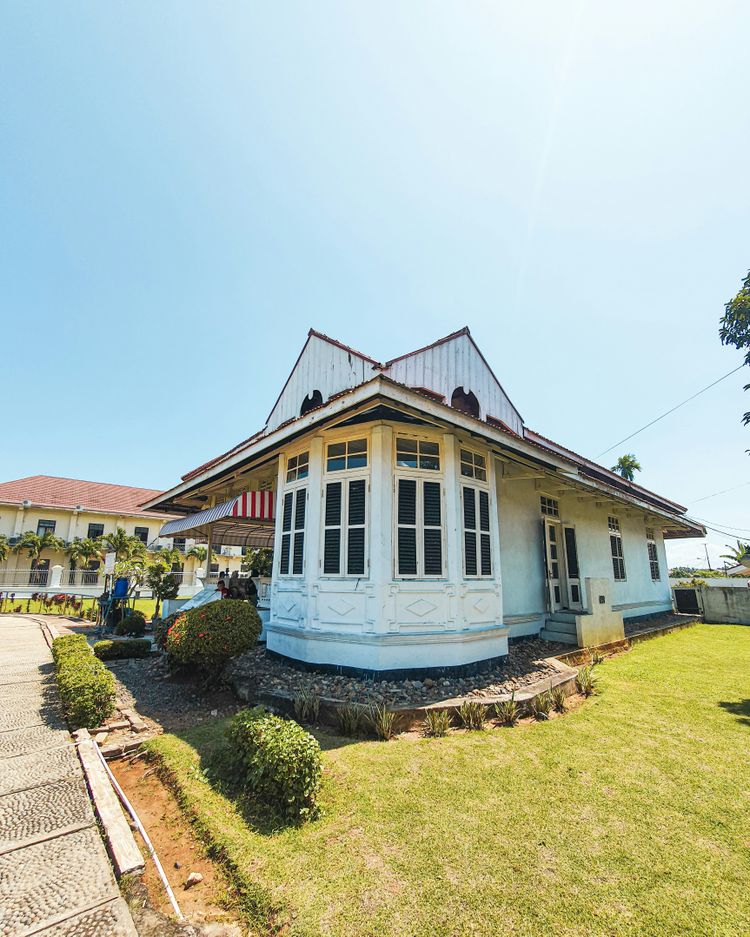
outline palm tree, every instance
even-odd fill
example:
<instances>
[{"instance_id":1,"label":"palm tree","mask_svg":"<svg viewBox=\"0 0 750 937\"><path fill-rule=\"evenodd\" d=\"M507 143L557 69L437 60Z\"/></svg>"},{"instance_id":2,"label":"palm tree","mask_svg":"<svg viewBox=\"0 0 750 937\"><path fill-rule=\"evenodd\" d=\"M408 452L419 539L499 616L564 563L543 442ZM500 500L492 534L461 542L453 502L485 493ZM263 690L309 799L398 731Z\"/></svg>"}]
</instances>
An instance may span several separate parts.
<instances>
[{"instance_id":1,"label":"palm tree","mask_svg":"<svg viewBox=\"0 0 750 937\"><path fill-rule=\"evenodd\" d=\"M199 566L202 566L205 562L208 554L208 550L207 546L199 545L193 545L185 554L186 559L190 558L194 558ZM216 561L216 556L212 550L211 557L211 562Z\"/></svg>"},{"instance_id":2,"label":"palm tree","mask_svg":"<svg viewBox=\"0 0 750 937\"><path fill-rule=\"evenodd\" d=\"M140 538L127 534L123 528L118 527L114 533L106 534L102 540L108 552L114 552L118 562L127 561L144 558L147 552L146 546Z\"/></svg>"},{"instance_id":3,"label":"palm tree","mask_svg":"<svg viewBox=\"0 0 750 937\"><path fill-rule=\"evenodd\" d=\"M742 565L742 560L750 551L750 543L743 543L739 538L736 542L736 547L729 545L725 545L730 552L726 554L721 555L721 558L729 560L735 565Z\"/></svg>"},{"instance_id":4,"label":"palm tree","mask_svg":"<svg viewBox=\"0 0 750 937\"><path fill-rule=\"evenodd\" d=\"M633 453L620 456L616 464L610 470L622 476L624 479L632 482L636 471L641 472L641 465Z\"/></svg>"},{"instance_id":5,"label":"palm tree","mask_svg":"<svg viewBox=\"0 0 750 937\"><path fill-rule=\"evenodd\" d=\"M65 541L55 535L46 529L42 536L32 531L27 531L22 534L20 538L11 548L12 552L18 554L24 552L32 562L32 566L40 559L41 555L45 550L56 551L62 551L65 547Z\"/></svg>"},{"instance_id":6,"label":"palm tree","mask_svg":"<svg viewBox=\"0 0 750 937\"><path fill-rule=\"evenodd\" d=\"M70 543L65 551L69 559L71 565L70 584L73 584L75 580L74 572L80 564L83 567L84 571L89 569L93 561L101 559L103 547L102 546L101 538L76 538ZM92 570L92 576L88 577L96 581L98 573L94 574Z\"/></svg>"},{"instance_id":7,"label":"palm tree","mask_svg":"<svg viewBox=\"0 0 750 937\"><path fill-rule=\"evenodd\" d=\"M150 555L150 560L162 562L170 569L176 564L180 564L182 555L179 550L174 548L160 548L154 551Z\"/></svg>"}]
</instances>

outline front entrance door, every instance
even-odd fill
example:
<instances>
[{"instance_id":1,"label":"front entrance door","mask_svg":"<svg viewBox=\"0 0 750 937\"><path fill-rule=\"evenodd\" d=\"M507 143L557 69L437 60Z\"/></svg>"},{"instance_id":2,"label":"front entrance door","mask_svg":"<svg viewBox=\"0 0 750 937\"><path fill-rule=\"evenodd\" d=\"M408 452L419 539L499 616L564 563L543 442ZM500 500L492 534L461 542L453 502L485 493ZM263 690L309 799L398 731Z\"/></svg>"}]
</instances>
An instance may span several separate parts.
<instances>
[{"instance_id":1,"label":"front entrance door","mask_svg":"<svg viewBox=\"0 0 750 937\"><path fill-rule=\"evenodd\" d=\"M546 559L550 610L554 612L562 608L563 604L561 558L561 527L559 522L545 519L544 524Z\"/></svg>"},{"instance_id":2,"label":"front entrance door","mask_svg":"<svg viewBox=\"0 0 750 937\"><path fill-rule=\"evenodd\" d=\"M566 581L567 603L568 607L575 610L582 610L583 606L582 601L580 576L575 528L571 526L563 526L563 533L565 548Z\"/></svg>"}]
</instances>

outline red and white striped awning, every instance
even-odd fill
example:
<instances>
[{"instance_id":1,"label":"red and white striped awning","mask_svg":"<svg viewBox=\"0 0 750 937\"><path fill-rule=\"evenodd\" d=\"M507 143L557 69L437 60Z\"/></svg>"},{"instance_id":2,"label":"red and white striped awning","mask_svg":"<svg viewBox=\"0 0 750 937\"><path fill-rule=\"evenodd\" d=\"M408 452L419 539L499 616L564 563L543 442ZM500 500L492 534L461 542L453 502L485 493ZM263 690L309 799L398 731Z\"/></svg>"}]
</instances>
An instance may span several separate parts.
<instances>
[{"instance_id":1,"label":"red and white striped awning","mask_svg":"<svg viewBox=\"0 0 750 937\"><path fill-rule=\"evenodd\" d=\"M163 525L159 533L160 537L189 536L193 539L206 542L210 530L212 543L216 545L263 546L272 546L274 533L275 500L273 491L246 491L226 502L185 517L170 521Z\"/></svg>"}]
</instances>

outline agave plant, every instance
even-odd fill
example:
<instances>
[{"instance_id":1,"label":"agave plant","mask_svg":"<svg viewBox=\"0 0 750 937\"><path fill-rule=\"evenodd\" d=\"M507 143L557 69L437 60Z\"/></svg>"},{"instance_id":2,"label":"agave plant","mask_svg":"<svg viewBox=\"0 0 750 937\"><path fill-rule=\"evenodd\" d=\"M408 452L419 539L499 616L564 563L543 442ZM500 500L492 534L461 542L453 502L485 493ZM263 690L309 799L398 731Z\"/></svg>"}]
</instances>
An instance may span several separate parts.
<instances>
[{"instance_id":1,"label":"agave plant","mask_svg":"<svg viewBox=\"0 0 750 937\"><path fill-rule=\"evenodd\" d=\"M315 723L318 719L320 707L320 697L306 687L298 692L294 698L294 709L297 719L308 724Z\"/></svg>"},{"instance_id":2,"label":"agave plant","mask_svg":"<svg viewBox=\"0 0 750 937\"><path fill-rule=\"evenodd\" d=\"M596 677L591 666L584 666L579 669L576 679L576 684L577 688L582 695L586 697L590 696L596 692Z\"/></svg>"},{"instance_id":3,"label":"agave plant","mask_svg":"<svg viewBox=\"0 0 750 937\"><path fill-rule=\"evenodd\" d=\"M428 709L425 713L425 718L422 727L424 736L437 738L447 736L451 725L451 719L449 711L445 709Z\"/></svg>"},{"instance_id":4,"label":"agave plant","mask_svg":"<svg viewBox=\"0 0 750 937\"><path fill-rule=\"evenodd\" d=\"M370 707L368 715L369 722L377 738L386 741L392 739L395 735L396 713L390 710L383 704L375 704Z\"/></svg>"},{"instance_id":5,"label":"agave plant","mask_svg":"<svg viewBox=\"0 0 750 937\"><path fill-rule=\"evenodd\" d=\"M470 700L465 700L457 710L458 718L462 726L468 730L480 731L485 728L487 713L485 706L478 701Z\"/></svg>"},{"instance_id":6,"label":"agave plant","mask_svg":"<svg viewBox=\"0 0 750 937\"><path fill-rule=\"evenodd\" d=\"M538 720L542 721L549 718L549 714L553 707L553 697L549 690L545 690L530 699L528 705L531 715Z\"/></svg>"},{"instance_id":7,"label":"agave plant","mask_svg":"<svg viewBox=\"0 0 750 937\"><path fill-rule=\"evenodd\" d=\"M503 700L495 704L495 713L497 717L503 725L510 726L516 725L520 716L520 707L513 692L508 700Z\"/></svg>"}]
</instances>

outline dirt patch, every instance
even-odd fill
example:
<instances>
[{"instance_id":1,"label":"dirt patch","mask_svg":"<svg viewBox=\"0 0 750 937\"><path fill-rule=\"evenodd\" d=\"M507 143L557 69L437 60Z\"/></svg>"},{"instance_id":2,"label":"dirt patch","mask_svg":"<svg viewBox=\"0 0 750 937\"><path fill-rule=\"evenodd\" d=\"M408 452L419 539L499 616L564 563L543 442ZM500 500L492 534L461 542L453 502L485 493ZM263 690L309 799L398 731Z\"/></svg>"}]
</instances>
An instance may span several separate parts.
<instances>
[{"instance_id":1,"label":"dirt patch","mask_svg":"<svg viewBox=\"0 0 750 937\"><path fill-rule=\"evenodd\" d=\"M238 937L245 933L226 906L227 882L222 869L208 858L171 792L160 781L153 766L141 758L111 762L110 767L139 816L152 841L189 928L176 924L170 902L152 860L147 859L143 883L145 894L134 885L129 896L134 915L141 911L142 922L136 921L141 937L161 935L204 935L208 937ZM185 882L191 872L201 873L203 880L190 888L185 888Z\"/></svg>"}]
</instances>

